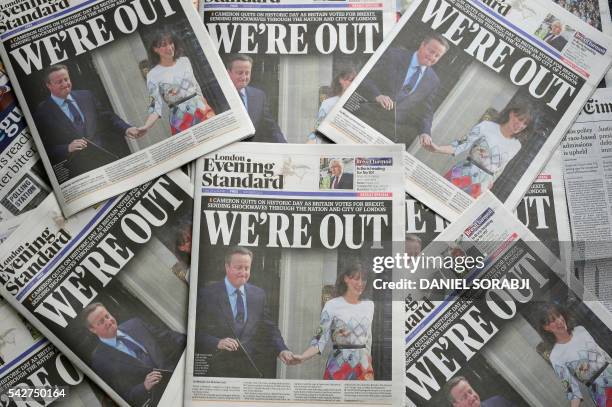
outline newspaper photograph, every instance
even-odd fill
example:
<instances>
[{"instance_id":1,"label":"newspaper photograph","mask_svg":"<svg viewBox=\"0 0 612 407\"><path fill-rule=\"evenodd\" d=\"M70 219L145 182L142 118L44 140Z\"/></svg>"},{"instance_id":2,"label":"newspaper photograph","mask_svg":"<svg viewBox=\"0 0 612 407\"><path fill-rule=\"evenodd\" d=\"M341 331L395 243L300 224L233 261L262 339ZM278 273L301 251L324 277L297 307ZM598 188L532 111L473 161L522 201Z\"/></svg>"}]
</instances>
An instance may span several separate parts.
<instances>
[{"instance_id":1,"label":"newspaper photograph","mask_svg":"<svg viewBox=\"0 0 612 407\"><path fill-rule=\"evenodd\" d=\"M610 391L612 342L610 342L612 315L588 292L576 293L567 286L565 268L556 258L528 229L523 226L491 192L485 192L460 219L449 226L418 257L422 266L403 274L407 289L396 293L406 295L406 314L405 337L406 359L405 381L407 405L426 406L452 405L523 406L607 406L612 399Z\"/></svg>"},{"instance_id":2,"label":"newspaper photograph","mask_svg":"<svg viewBox=\"0 0 612 407\"><path fill-rule=\"evenodd\" d=\"M600 300L611 313L612 311L612 284L610 280L612 273L612 260L609 256L605 258L576 260L574 263L574 276L582 283L581 286L590 292Z\"/></svg>"},{"instance_id":3,"label":"newspaper photograph","mask_svg":"<svg viewBox=\"0 0 612 407\"><path fill-rule=\"evenodd\" d=\"M610 36L612 35L612 16L610 12L610 3L605 0L552 0L557 4L565 9L586 23ZM525 0L496 0L496 2L502 6L504 10L508 7L511 8L512 12L525 22L531 21L530 24L534 29L540 25L538 14L533 6L532 2ZM548 31L559 30L563 34L572 30L566 30L567 26L553 21L548 21ZM397 7L402 13L411 5L414 0L399 0ZM599 87L606 87L606 84L612 84L612 74L609 70L604 81L600 82ZM555 37L550 35L548 40L553 41Z\"/></svg>"},{"instance_id":4,"label":"newspaper photograph","mask_svg":"<svg viewBox=\"0 0 612 407\"><path fill-rule=\"evenodd\" d=\"M35 20L29 23L17 18L13 24L24 23L1 34L2 46L0 50L15 91L63 213L68 216L161 175L215 149L253 134L254 129L192 2L187 0L90 1L80 2L36 20L37 11L49 9L49 4L18 0L14 6L2 9L4 13L21 12Z\"/></svg>"},{"instance_id":5,"label":"newspaper photograph","mask_svg":"<svg viewBox=\"0 0 612 407\"><path fill-rule=\"evenodd\" d=\"M605 0L552 0L588 24L594 27L612 37L612 15L610 12L610 2ZM529 15L529 10L528 1L520 0L514 3L522 3L523 11L523 16ZM609 70L605 77L604 83L600 83L599 87L605 87L606 83L612 85L612 74Z\"/></svg>"},{"instance_id":6,"label":"newspaper photograph","mask_svg":"<svg viewBox=\"0 0 612 407\"><path fill-rule=\"evenodd\" d=\"M510 208L515 208L554 150L584 103L608 70L612 40L551 1L531 1L530 5L538 14L540 25L534 29L527 25L523 18L498 2L468 0L415 0L317 130L338 143L384 144L394 142L405 143L406 191L451 222L485 190L490 190ZM547 28L558 19L573 28L562 35L557 35ZM559 38L555 44L545 41L551 34Z\"/></svg>"},{"instance_id":7,"label":"newspaper photograph","mask_svg":"<svg viewBox=\"0 0 612 407\"><path fill-rule=\"evenodd\" d=\"M552 0L585 22L603 32L609 34L608 30L612 25L612 20L610 17L610 10L609 3L605 0ZM527 1L515 0L514 3L522 3L524 10L528 13Z\"/></svg>"},{"instance_id":8,"label":"newspaper photograph","mask_svg":"<svg viewBox=\"0 0 612 407\"><path fill-rule=\"evenodd\" d=\"M0 294L79 369L122 406L157 406L181 404L184 370L183 354L186 342L186 323L193 209L190 184L183 172L175 171L69 218L64 218L54 196L50 195L0 247Z\"/></svg>"},{"instance_id":9,"label":"newspaper photograph","mask_svg":"<svg viewBox=\"0 0 612 407\"><path fill-rule=\"evenodd\" d=\"M246 105L248 113L255 127L255 134L247 141L282 143L320 143L322 139L315 129L348 86L361 68L382 42L383 37L395 25L395 5L393 0L370 2L347 0L322 3L315 0L283 0L269 3L206 1L200 3L200 10L209 33L224 62L232 82Z\"/></svg>"},{"instance_id":10,"label":"newspaper photograph","mask_svg":"<svg viewBox=\"0 0 612 407\"><path fill-rule=\"evenodd\" d=\"M63 355L31 325L27 322L0 297L0 324L2 328L0 334L0 402L3 407L36 406L52 405L56 407L104 407L113 405L112 401L98 388L92 383Z\"/></svg>"},{"instance_id":11,"label":"newspaper photograph","mask_svg":"<svg viewBox=\"0 0 612 407\"><path fill-rule=\"evenodd\" d=\"M247 404L252 407L295 403L312 406L397 406L402 402L402 302L392 303L390 291L373 289L371 265L374 258L393 254L393 242L404 244L404 191L402 183L402 146L283 145L238 143L199 159L197 165L193 243L186 371L185 405L195 406ZM377 280L391 280L391 271Z\"/></svg>"},{"instance_id":12,"label":"newspaper photograph","mask_svg":"<svg viewBox=\"0 0 612 407\"><path fill-rule=\"evenodd\" d=\"M0 222L8 221L36 207L52 191L41 160L20 108L18 104L11 85L5 72L4 67L0 62Z\"/></svg>"},{"instance_id":13,"label":"newspaper photograph","mask_svg":"<svg viewBox=\"0 0 612 407\"><path fill-rule=\"evenodd\" d=\"M565 182L573 243L575 275L585 287L596 295L612 310L612 258L610 248L612 244L612 156L612 90L607 88L597 90L584 106L575 123L561 144Z\"/></svg>"},{"instance_id":14,"label":"newspaper photograph","mask_svg":"<svg viewBox=\"0 0 612 407\"><path fill-rule=\"evenodd\" d=\"M582 20L600 31L609 34L608 28L612 28L612 20L610 17L610 8L609 3L605 0L551 0ZM500 10L504 11L507 9L511 9L513 13L519 14L525 20L533 19L533 24L539 25L537 13L532 5L532 1L522 0L496 0L496 3L500 5ZM404 11L411 5L414 0L398 0L398 10Z\"/></svg>"}]
</instances>

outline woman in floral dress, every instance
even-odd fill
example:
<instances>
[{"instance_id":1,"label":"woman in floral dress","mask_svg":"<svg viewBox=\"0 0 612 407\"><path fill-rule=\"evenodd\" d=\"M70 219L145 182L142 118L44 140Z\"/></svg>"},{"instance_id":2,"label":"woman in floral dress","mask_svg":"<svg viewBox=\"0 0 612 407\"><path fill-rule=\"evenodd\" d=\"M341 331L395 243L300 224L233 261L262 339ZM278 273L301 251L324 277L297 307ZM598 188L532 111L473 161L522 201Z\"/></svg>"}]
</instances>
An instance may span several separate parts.
<instances>
[{"instance_id":1,"label":"woman in floral dress","mask_svg":"<svg viewBox=\"0 0 612 407\"><path fill-rule=\"evenodd\" d=\"M167 106L169 110L169 118L172 135L182 132L199 123L212 117L216 114L207 102L195 77L191 63L187 57L181 56L182 50L176 46L177 42L173 34L168 32L160 32L155 36L149 49L149 56L152 67L147 76L147 87L150 95L151 101L148 111L149 115L145 123L139 130L149 130L162 115L163 105Z\"/></svg>"},{"instance_id":2,"label":"woman in floral dress","mask_svg":"<svg viewBox=\"0 0 612 407\"><path fill-rule=\"evenodd\" d=\"M371 328L374 311L374 303L369 300L362 300L361 296L366 286L366 272L359 263L348 268L337 277L335 288L336 297L325 303L321 315L320 325L309 347L300 355L296 355L295 359L299 362L307 360L318 354L322 354L327 344L331 342L332 350L328 358L323 379L329 380L374 380L371 356L371 349L372 339Z\"/></svg>"},{"instance_id":3,"label":"woman in floral dress","mask_svg":"<svg viewBox=\"0 0 612 407\"><path fill-rule=\"evenodd\" d=\"M595 341L588 331L582 326L572 326L567 311L556 304L545 304L540 308L539 323L539 331L545 342L552 346L549 358L553 368L564 386L570 407L579 407L584 397L581 388L581 383L588 389L591 398L597 407L612 407L612 359Z\"/></svg>"},{"instance_id":4,"label":"woman in floral dress","mask_svg":"<svg viewBox=\"0 0 612 407\"><path fill-rule=\"evenodd\" d=\"M476 198L485 190L491 189L495 180L499 177L509 162L521 150L520 136L529 132L533 119L530 107L526 105L510 105L501 112L496 121L485 120L473 127L465 138L457 140L448 145L437 146L432 140L431 136L425 135L421 137L421 145L427 150L431 152L458 156L463 153L467 152L467 157L452 167L444 176L445 178L471 196Z\"/></svg>"}]
</instances>

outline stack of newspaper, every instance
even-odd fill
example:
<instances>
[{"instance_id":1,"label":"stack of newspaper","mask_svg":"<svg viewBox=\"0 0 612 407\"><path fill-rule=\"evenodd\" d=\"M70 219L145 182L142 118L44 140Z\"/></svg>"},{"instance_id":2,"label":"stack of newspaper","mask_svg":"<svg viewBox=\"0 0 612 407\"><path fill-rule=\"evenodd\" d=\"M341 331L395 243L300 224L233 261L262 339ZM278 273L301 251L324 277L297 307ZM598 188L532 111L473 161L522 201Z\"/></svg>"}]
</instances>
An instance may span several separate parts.
<instances>
[{"instance_id":1,"label":"stack of newspaper","mask_svg":"<svg viewBox=\"0 0 612 407\"><path fill-rule=\"evenodd\" d=\"M316 0L0 0L0 405L5 406L176 406L292 404L306 406L608 406L612 404L612 260L612 184L609 180L612 152L612 89L600 89L612 62L612 20L605 0L407 0L321 2Z\"/></svg>"}]
</instances>

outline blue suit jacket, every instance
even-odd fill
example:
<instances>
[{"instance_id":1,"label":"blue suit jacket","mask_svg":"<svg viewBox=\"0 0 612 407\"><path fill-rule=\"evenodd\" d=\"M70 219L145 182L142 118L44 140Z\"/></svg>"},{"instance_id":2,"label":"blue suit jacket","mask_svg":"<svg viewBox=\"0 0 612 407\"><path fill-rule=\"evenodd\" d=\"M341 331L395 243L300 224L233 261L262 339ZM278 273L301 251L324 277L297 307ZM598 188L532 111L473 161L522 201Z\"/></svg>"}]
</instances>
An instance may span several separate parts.
<instances>
[{"instance_id":1,"label":"blue suit jacket","mask_svg":"<svg viewBox=\"0 0 612 407\"><path fill-rule=\"evenodd\" d=\"M126 129L132 127L113 112L103 108L89 90L74 90L70 93L76 101L83 114L86 128L85 138L115 154L120 158L130 154L129 150L124 137ZM68 158L68 146L73 140L81 138L78 134L72 122L62 111L53 100L49 97L38 106L34 113L34 121L52 165L62 162Z\"/></svg>"},{"instance_id":2,"label":"blue suit jacket","mask_svg":"<svg viewBox=\"0 0 612 407\"><path fill-rule=\"evenodd\" d=\"M163 328L151 326L136 317L121 323L118 328L140 343L146 350L153 361L155 366L149 366L141 362L140 360L100 342L92 354L92 369L124 399L132 405L142 405L152 396L144 387L144 380L147 374L155 368L170 370L174 369L184 350L186 341L185 335ZM163 373L168 379L169 373Z\"/></svg>"},{"instance_id":3,"label":"blue suit jacket","mask_svg":"<svg viewBox=\"0 0 612 407\"><path fill-rule=\"evenodd\" d=\"M433 114L433 99L439 89L440 81L432 67L428 67L424 72L415 90L405 98L400 98L400 92L407 74L414 51L410 51L400 48L389 48L378 61L359 87L359 93L372 103L379 94L389 96L395 103L395 118L396 124L413 127L419 133L431 134L431 130ZM389 138L389 134L384 134Z\"/></svg>"},{"instance_id":4,"label":"blue suit jacket","mask_svg":"<svg viewBox=\"0 0 612 407\"><path fill-rule=\"evenodd\" d=\"M219 340L229 337L239 339L245 350L255 362L268 351L271 350L277 355L287 347L276 325L270 318L266 305L266 297L263 289L247 283L245 287L245 291L247 311L247 319L241 333L236 332L234 326L234 320L225 285L223 281L199 289L196 318L196 342L195 353L216 355L221 352L216 348ZM229 370L224 369L223 373L215 373L217 375L241 377L240 367L228 366ZM238 354L239 352L224 352L226 354Z\"/></svg>"},{"instance_id":5,"label":"blue suit jacket","mask_svg":"<svg viewBox=\"0 0 612 407\"><path fill-rule=\"evenodd\" d=\"M481 403L481 407L515 407L517 406L501 396L494 396L482 402Z\"/></svg>"},{"instance_id":6,"label":"blue suit jacket","mask_svg":"<svg viewBox=\"0 0 612 407\"><path fill-rule=\"evenodd\" d=\"M253 137L246 141L281 143L286 143L287 141L280 129L276 121L272 116L267 103L267 99L265 94L262 90L248 85L245 89L247 100L247 108L249 116L255 128L255 133Z\"/></svg>"}]
</instances>

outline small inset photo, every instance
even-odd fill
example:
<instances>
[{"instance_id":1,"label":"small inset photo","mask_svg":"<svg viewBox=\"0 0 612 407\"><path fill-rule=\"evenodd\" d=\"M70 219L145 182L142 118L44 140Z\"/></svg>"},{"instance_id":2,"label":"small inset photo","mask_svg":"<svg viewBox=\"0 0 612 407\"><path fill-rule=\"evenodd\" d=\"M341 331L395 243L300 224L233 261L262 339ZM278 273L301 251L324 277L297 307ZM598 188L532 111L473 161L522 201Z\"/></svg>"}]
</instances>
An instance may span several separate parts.
<instances>
[{"instance_id":1,"label":"small inset photo","mask_svg":"<svg viewBox=\"0 0 612 407\"><path fill-rule=\"evenodd\" d=\"M353 188L354 171L355 167L354 158L347 158L321 157L320 164L319 189L323 190L328 189L335 189L352 190Z\"/></svg>"},{"instance_id":2,"label":"small inset photo","mask_svg":"<svg viewBox=\"0 0 612 407\"><path fill-rule=\"evenodd\" d=\"M558 51L562 51L565 46L573 35L575 30L566 24L561 20L552 14L548 14L536 32L535 35L542 39L546 43Z\"/></svg>"}]
</instances>

